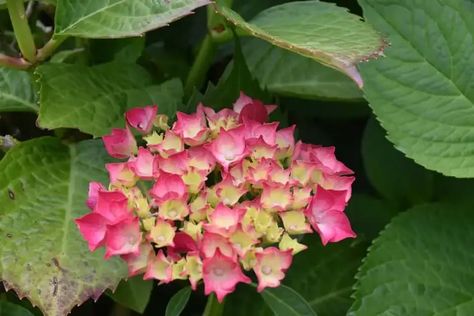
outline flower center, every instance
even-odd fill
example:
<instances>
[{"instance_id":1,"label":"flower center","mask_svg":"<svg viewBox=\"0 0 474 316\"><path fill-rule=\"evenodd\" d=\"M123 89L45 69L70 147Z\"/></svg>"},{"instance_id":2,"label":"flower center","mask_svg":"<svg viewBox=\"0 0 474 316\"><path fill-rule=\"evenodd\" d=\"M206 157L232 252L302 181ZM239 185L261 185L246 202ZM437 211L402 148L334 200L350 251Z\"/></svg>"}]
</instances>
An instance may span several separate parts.
<instances>
[{"instance_id":1,"label":"flower center","mask_svg":"<svg viewBox=\"0 0 474 316\"><path fill-rule=\"evenodd\" d=\"M224 274L224 270L221 268L214 268L213 271L214 275L219 276L223 276Z\"/></svg>"},{"instance_id":2,"label":"flower center","mask_svg":"<svg viewBox=\"0 0 474 316\"><path fill-rule=\"evenodd\" d=\"M169 211L168 214L169 216L173 218L177 216L178 213L177 212L175 209L173 209Z\"/></svg>"},{"instance_id":3,"label":"flower center","mask_svg":"<svg viewBox=\"0 0 474 316\"><path fill-rule=\"evenodd\" d=\"M268 275L272 273L272 268L268 266L264 265L262 268L262 273L266 275Z\"/></svg>"}]
</instances>

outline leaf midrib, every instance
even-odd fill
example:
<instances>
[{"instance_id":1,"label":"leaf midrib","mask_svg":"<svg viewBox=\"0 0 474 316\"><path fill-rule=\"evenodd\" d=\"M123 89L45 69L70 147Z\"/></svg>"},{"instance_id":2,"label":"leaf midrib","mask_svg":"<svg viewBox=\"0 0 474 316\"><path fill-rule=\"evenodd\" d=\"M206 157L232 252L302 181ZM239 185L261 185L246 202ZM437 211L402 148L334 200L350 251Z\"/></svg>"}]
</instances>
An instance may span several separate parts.
<instances>
[{"instance_id":1,"label":"leaf midrib","mask_svg":"<svg viewBox=\"0 0 474 316\"><path fill-rule=\"evenodd\" d=\"M61 30L57 33L55 34L62 34L66 33L69 29L73 29L75 27L80 23L85 20L95 15L114 7L117 5L123 4L126 0L120 0L115 3L111 5L105 6L104 7L100 9L90 13L80 18L65 28Z\"/></svg>"},{"instance_id":2,"label":"leaf midrib","mask_svg":"<svg viewBox=\"0 0 474 316\"><path fill-rule=\"evenodd\" d=\"M0 98L3 98L15 101L16 102L20 103L33 110L36 112L38 112L39 108L36 104L29 102L12 94L3 92L0 92Z\"/></svg>"},{"instance_id":3,"label":"leaf midrib","mask_svg":"<svg viewBox=\"0 0 474 316\"><path fill-rule=\"evenodd\" d=\"M61 251L60 255L66 255L67 247L67 239L72 218L73 204L73 198L75 187L75 173L74 162L76 155L76 148L73 144L69 146L70 160L69 180L68 187L68 192L67 199L65 207L65 211L63 227L63 237L61 243Z\"/></svg>"}]
</instances>

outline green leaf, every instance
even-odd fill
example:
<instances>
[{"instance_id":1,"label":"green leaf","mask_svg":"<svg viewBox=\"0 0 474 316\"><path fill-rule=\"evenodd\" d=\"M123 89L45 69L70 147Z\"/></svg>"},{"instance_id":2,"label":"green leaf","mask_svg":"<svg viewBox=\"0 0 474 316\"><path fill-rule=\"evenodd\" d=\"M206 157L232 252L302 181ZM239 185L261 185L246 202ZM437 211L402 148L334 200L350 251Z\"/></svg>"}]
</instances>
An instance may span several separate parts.
<instances>
[{"instance_id":1,"label":"green leaf","mask_svg":"<svg viewBox=\"0 0 474 316\"><path fill-rule=\"evenodd\" d=\"M358 62L377 56L382 53L385 43L381 37L366 23L362 22L358 16L348 13L347 9L329 3L317 1L300 1L287 3L269 8L259 14L249 22L244 21L237 13L226 7L216 6L216 10L230 22L240 28L245 33L262 39L280 47L314 59L321 63L345 73L362 87L362 82L359 74L355 66Z\"/></svg>"},{"instance_id":2,"label":"green leaf","mask_svg":"<svg viewBox=\"0 0 474 316\"><path fill-rule=\"evenodd\" d=\"M14 304L7 301L0 301L0 315L11 316L35 316L29 310L19 305Z\"/></svg>"},{"instance_id":3,"label":"green leaf","mask_svg":"<svg viewBox=\"0 0 474 316\"><path fill-rule=\"evenodd\" d=\"M445 204L432 204L415 207L395 218L392 222L374 243L360 270L355 295L355 302L351 309L350 316L401 315L434 316L443 315L472 315L474 311L474 273L473 256L471 251L474 240L474 217L471 204L458 206L451 203Z\"/></svg>"},{"instance_id":4,"label":"green leaf","mask_svg":"<svg viewBox=\"0 0 474 316\"><path fill-rule=\"evenodd\" d=\"M474 44L472 39L474 35L473 2L469 0L443 0L423 1L401 0L360 0L366 19L380 31L388 34L392 46L386 50L386 58L359 66L365 82L364 92L380 122L388 132L388 137L399 150L426 168L438 171L444 174L459 177L474 177L474 87L472 79L474 75Z\"/></svg>"},{"instance_id":5,"label":"green leaf","mask_svg":"<svg viewBox=\"0 0 474 316\"><path fill-rule=\"evenodd\" d=\"M9 111L38 111L38 107L35 103L34 97L34 93L30 76L27 72L14 69L11 69L2 67L0 70L0 112Z\"/></svg>"},{"instance_id":6,"label":"green leaf","mask_svg":"<svg viewBox=\"0 0 474 316\"><path fill-rule=\"evenodd\" d=\"M258 81L263 88L275 94L310 99L362 100L362 93L353 81L341 73L323 65L311 59L291 52L257 39L253 39L243 44L243 53L249 68L252 74Z\"/></svg>"},{"instance_id":7,"label":"green leaf","mask_svg":"<svg viewBox=\"0 0 474 316\"><path fill-rule=\"evenodd\" d=\"M144 312L148 304L153 286L153 280L143 280L143 276L139 275L131 278L127 280L123 280L118 286L114 293L108 293L108 296L118 303L131 309L141 314Z\"/></svg>"},{"instance_id":8,"label":"green leaf","mask_svg":"<svg viewBox=\"0 0 474 316\"><path fill-rule=\"evenodd\" d=\"M345 211L351 221L352 228L356 232L358 236L372 241L380 232L400 210L398 205L392 201L376 198L367 194L353 193Z\"/></svg>"},{"instance_id":9,"label":"green leaf","mask_svg":"<svg viewBox=\"0 0 474 316\"><path fill-rule=\"evenodd\" d=\"M179 316L182 312L186 306L190 297L191 293L191 287L187 286L178 291L174 296L170 299L166 308L165 316Z\"/></svg>"},{"instance_id":10,"label":"green leaf","mask_svg":"<svg viewBox=\"0 0 474 316\"><path fill-rule=\"evenodd\" d=\"M278 288L268 288L264 290L261 294L264 300L267 304L272 310L276 316L306 315L310 316L311 315L315 316L316 314L313 310L308 302L304 298L291 288L281 284Z\"/></svg>"},{"instance_id":11,"label":"green leaf","mask_svg":"<svg viewBox=\"0 0 474 316\"><path fill-rule=\"evenodd\" d=\"M97 299L105 289L115 287L121 279L127 276L127 268L120 258L105 260L103 250L91 253L72 220L88 212L85 202L89 181L104 181L108 178L103 166L107 155L100 140L86 141L68 146L61 144L56 138L45 137L23 142L11 149L0 162L0 262L0 277L6 288L15 290L20 298L26 297L47 316L57 316L66 315L75 306L91 298Z\"/></svg>"},{"instance_id":12,"label":"green leaf","mask_svg":"<svg viewBox=\"0 0 474 316\"><path fill-rule=\"evenodd\" d=\"M57 0L57 5L55 19L55 35L62 35L92 38L113 38L139 36L148 31L157 28L165 26L174 21L184 16L191 14L193 10L201 6L208 4L210 0L175 0L171 1L157 0L84 0L71 2L70 0Z\"/></svg>"},{"instance_id":13,"label":"green leaf","mask_svg":"<svg viewBox=\"0 0 474 316\"><path fill-rule=\"evenodd\" d=\"M91 67L76 65L55 64L41 65L36 72L39 77L40 89L40 109L38 122L41 127L52 129L57 128L77 128L83 132L98 136L108 133L112 127L124 127L124 112L130 107L158 104L160 113L173 114L182 97L182 88L179 80L171 80L159 86L152 86L151 76L139 66L131 64L110 63Z\"/></svg>"},{"instance_id":14,"label":"green leaf","mask_svg":"<svg viewBox=\"0 0 474 316\"><path fill-rule=\"evenodd\" d=\"M434 173L429 171L406 158L401 152L397 151L389 141L385 137L385 132L373 117L368 121L362 142L362 151L364 166L369 180L376 190L384 197L406 207L422 202L426 202L430 200L433 195L434 187Z\"/></svg>"},{"instance_id":15,"label":"green leaf","mask_svg":"<svg viewBox=\"0 0 474 316\"><path fill-rule=\"evenodd\" d=\"M97 64L113 61L127 63L136 62L139 57L140 57L145 46L145 37L132 37L134 38L112 39L106 39L90 40L90 52L93 64Z\"/></svg>"}]
</instances>

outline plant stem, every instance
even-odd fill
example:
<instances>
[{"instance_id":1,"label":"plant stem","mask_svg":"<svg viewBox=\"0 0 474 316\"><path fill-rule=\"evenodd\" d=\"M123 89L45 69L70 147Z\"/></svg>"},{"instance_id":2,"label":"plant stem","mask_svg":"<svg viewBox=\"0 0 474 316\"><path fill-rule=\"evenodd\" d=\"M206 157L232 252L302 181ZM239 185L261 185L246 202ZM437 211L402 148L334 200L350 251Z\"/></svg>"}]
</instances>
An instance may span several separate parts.
<instances>
[{"instance_id":1,"label":"plant stem","mask_svg":"<svg viewBox=\"0 0 474 316\"><path fill-rule=\"evenodd\" d=\"M220 303L218 302L216 297L215 294L211 294L208 298L207 303L205 309L203 313L203 316L221 316L223 315L224 307L224 302Z\"/></svg>"},{"instance_id":2,"label":"plant stem","mask_svg":"<svg viewBox=\"0 0 474 316\"><path fill-rule=\"evenodd\" d=\"M36 60L36 49L33 37L28 23L28 19L25 10L23 1L19 0L7 0L7 6L12 24L14 31L20 50L22 54L29 62L34 63Z\"/></svg>"},{"instance_id":3,"label":"plant stem","mask_svg":"<svg viewBox=\"0 0 474 316\"><path fill-rule=\"evenodd\" d=\"M24 70L29 68L32 64L22 58L16 58L2 54L0 52L0 66Z\"/></svg>"},{"instance_id":4,"label":"plant stem","mask_svg":"<svg viewBox=\"0 0 474 316\"><path fill-rule=\"evenodd\" d=\"M38 62L40 62L46 60L49 56L53 54L53 53L67 38L66 36L56 37L53 36L43 47L39 49L36 57Z\"/></svg>"},{"instance_id":5,"label":"plant stem","mask_svg":"<svg viewBox=\"0 0 474 316\"><path fill-rule=\"evenodd\" d=\"M190 97L194 88L200 89L204 82L205 78L214 58L216 48L211 36L208 33L203 40L200 46L198 53L189 73L186 82L184 89L185 96L186 98Z\"/></svg>"}]
</instances>

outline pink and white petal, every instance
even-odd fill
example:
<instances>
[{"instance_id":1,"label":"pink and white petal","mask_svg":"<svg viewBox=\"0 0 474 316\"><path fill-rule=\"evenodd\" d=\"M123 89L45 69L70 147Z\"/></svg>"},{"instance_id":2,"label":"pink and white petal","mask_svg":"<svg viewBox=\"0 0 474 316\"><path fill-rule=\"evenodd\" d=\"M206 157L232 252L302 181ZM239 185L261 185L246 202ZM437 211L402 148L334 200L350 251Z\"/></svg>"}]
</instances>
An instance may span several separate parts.
<instances>
[{"instance_id":1,"label":"pink and white petal","mask_svg":"<svg viewBox=\"0 0 474 316\"><path fill-rule=\"evenodd\" d=\"M104 241L106 233L106 219L99 214L95 213L89 213L75 220L75 222L81 234L88 244L90 251L93 251L104 244Z\"/></svg>"}]
</instances>

